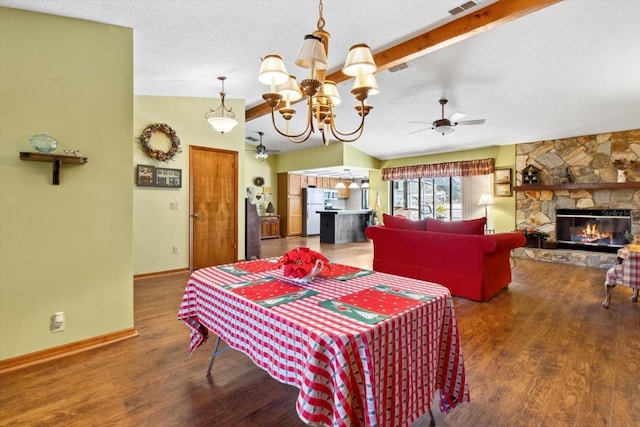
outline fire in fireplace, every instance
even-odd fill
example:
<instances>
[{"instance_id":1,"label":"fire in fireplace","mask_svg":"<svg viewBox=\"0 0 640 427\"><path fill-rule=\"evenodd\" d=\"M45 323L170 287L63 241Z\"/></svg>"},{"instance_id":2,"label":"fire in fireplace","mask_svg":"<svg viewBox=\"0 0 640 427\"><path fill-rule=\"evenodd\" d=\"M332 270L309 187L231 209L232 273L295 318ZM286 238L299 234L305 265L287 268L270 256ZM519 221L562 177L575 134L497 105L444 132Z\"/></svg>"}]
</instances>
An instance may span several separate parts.
<instances>
[{"instance_id":1,"label":"fire in fireplace","mask_svg":"<svg viewBox=\"0 0 640 427\"><path fill-rule=\"evenodd\" d=\"M560 247L608 252L614 252L628 242L625 235L631 231L632 219L632 210L622 209L556 209L556 236Z\"/></svg>"}]
</instances>

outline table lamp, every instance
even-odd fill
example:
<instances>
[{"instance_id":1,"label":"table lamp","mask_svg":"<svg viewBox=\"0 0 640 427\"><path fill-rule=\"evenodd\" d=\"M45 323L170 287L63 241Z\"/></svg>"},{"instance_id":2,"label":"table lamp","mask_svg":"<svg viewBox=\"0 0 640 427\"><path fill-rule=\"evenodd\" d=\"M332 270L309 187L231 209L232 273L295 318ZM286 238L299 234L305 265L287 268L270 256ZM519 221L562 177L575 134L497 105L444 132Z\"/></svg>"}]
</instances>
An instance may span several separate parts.
<instances>
[{"instance_id":1,"label":"table lamp","mask_svg":"<svg viewBox=\"0 0 640 427\"><path fill-rule=\"evenodd\" d=\"M495 202L491 194L486 193L481 195L478 205L480 206L484 205L485 211L485 216L487 219L487 223L485 224L485 228L487 231L491 229L489 225L488 206L489 205L495 204Z\"/></svg>"}]
</instances>

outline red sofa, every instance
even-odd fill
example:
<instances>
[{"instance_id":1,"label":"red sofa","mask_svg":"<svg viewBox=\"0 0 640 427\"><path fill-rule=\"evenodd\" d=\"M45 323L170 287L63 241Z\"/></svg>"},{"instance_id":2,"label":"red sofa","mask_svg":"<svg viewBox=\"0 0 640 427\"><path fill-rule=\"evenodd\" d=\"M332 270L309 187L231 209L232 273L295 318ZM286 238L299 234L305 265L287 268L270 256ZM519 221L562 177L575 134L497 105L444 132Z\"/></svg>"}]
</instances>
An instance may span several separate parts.
<instances>
[{"instance_id":1,"label":"red sofa","mask_svg":"<svg viewBox=\"0 0 640 427\"><path fill-rule=\"evenodd\" d=\"M374 251L373 270L438 283L448 288L453 295L477 301L486 301L508 286L511 281L510 251L515 248L525 246L526 237L521 232L514 232L491 234L465 234L455 233L456 229L468 232L480 223L483 230L486 217L479 220L445 222L434 220L423 220L427 229L420 229L420 221L400 220L407 222L405 227L390 227L390 222L396 222L400 219L394 216L392 221L386 218L384 226L369 226L365 232L367 237L373 241ZM471 226L472 221L476 222Z\"/></svg>"}]
</instances>

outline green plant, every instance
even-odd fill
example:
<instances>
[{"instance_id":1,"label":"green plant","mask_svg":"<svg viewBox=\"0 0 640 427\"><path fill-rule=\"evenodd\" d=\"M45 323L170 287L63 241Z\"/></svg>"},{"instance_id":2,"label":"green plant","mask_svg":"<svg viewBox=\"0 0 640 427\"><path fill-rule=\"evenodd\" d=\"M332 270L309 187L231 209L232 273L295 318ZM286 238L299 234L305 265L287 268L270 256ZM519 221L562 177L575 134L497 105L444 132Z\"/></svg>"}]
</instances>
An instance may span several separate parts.
<instances>
[{"instance_id":1,"label":"green plant","mask_svg":"<svg viewBox=\"0 0 640 427\"><path fill-rule=\"evenodd\" d=\"M440 216L444 216L445 212L445 206L443 205L437 205L436 210L437 215Z\"/></svg>"}]
</instances>

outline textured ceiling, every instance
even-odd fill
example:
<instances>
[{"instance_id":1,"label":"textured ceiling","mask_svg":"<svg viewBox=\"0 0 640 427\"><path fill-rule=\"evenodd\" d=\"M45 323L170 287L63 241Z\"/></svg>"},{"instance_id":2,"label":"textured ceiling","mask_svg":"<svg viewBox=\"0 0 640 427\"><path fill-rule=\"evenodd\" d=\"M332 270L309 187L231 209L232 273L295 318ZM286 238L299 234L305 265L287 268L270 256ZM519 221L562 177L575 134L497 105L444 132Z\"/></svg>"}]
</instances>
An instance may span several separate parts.
<instances>
[{"instance_id":1,"label":"textured ceiling","mask_svg":"<svg viewBox=\"0 0 640 427\"><path fill-rule=\"evenodd\" d=\"M380 71L376 76L381 92L368 100L373 106L363 136L352 144L360 150L380 159L386 159L496 145L511 144L640 128L640 0L566 0L408 62L408 68L399 72ZM262 102L261 94L268 89L256 80L261 57L272 52L281 54L291 74L304 75L293 63L303 36L315 29L318 16L317 0L226 1L96 0L0 0L0 5L134 28L134 94L217 98L220 74L228 77L225 86L228 98L244 98L248 109ZM447 11L465 1L437 0L324 0L324 17L331 36L329 59L331 72L341 67L350 45L365 41L375 53L454 19ZM448 97L445 116L457 111L467 113L466 119L487 119L484 125L456 127L456 131L443 137L431 130L411 133L428 126L409 121L431 122L441 116L439 97ZM294 144L276 134L267 115L246 123L247 136L263 130L265 146L285 152L321 144L317 139L303 144ZM337 123L342 130L351 130L357 121L349 82L339 86L343 102L338 108ZM476 9L494 2L484 0ZM301 126L294 118L293 127Z\"/></svg>"}]
</instances>

